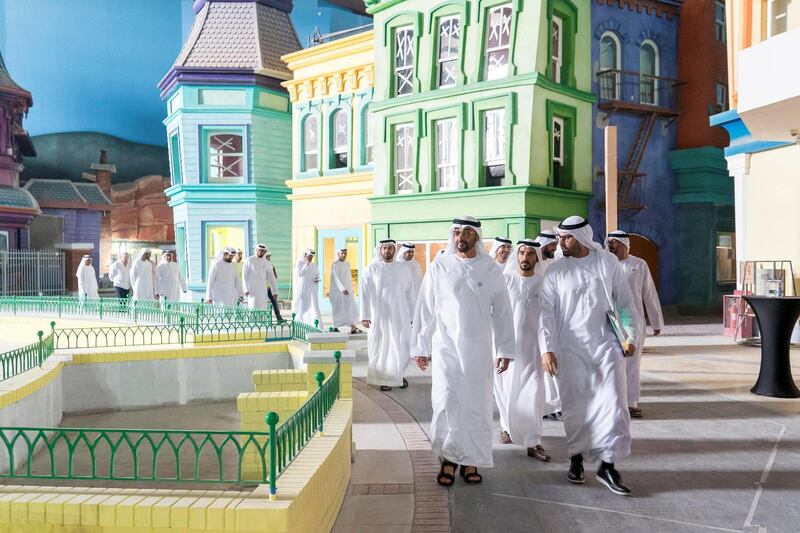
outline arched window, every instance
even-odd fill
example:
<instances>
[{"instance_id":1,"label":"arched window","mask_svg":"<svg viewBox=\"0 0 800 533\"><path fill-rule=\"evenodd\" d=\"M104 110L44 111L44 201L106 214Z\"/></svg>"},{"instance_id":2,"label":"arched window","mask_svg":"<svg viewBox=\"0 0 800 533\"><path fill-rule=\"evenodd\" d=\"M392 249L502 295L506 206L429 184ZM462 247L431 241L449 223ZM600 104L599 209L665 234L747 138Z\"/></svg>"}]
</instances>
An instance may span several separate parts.
<instances>
[{"instance_id":1,"label":"arched window","mask_svg":"<svg viewBox=\"0 0 800 533\"><path fill-rule=\"evenodd\" d=\"M348 166L349 121L347 111L343 109L338 109L331 115L331 155L331 168L344 168Z\"/></svg>"},{"instance_id":2,"label":"arched window","mask_svg":"<svg viewBox=\"0 0 800 533\"><path fill-rule=\"evenodd\" d=\"M658 47L653 41L648 39L643 42L640 47L640 103L650 105L658 105L658 96L659 56Z\"/></svg>"},{"instance_id":3,"label":"arched window","mask_svg":"<svg viewBox=\"0 0 800 533\"><path fill-rule=\"evenodd\" d=\"M362 119L364 152L363 154L364 160L361 164L368 165L372 165L374 158L374 151L373 128L372 122L373 120L373 115L368 105L365 104Z\"/></svg>"},{"instance_id":4,"label":"arched window","mask_svg":"<svg viewBox=\"0 0 800 533\"><path fill-rule=\"evenodd\" d=\"M312 115L306 118L303 124L303 160L302 171L318 170L318 122L316 117Z\"/></svg>"},{"instance_id":5,"label":"arched window","mask_svg":"<svg viewBox=\"0 0 800 533\"><path fill-rule=\"evenodd\" d=\"M600 70L598 74L598 80L600 91L601 99L620 100L620 94L621 49L620 40L615 33L608 31L601 36L600 43Z\"/></svg>"}]
</instances>

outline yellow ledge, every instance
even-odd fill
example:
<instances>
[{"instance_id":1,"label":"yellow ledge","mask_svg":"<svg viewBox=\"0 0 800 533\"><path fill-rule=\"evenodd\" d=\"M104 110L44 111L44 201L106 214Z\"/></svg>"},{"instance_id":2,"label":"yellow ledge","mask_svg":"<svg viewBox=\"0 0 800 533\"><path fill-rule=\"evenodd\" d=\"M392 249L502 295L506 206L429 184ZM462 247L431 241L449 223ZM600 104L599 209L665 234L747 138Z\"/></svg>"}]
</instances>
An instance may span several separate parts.
<instances>
[{"instance_id":1,"label":"yellow ledge","mask_svg":"<svg viewBox=\"0 0 800 533\"><path fill-rule=\"evenodd\" d=\"M153 349L136 351L114 352L84 352L72 354L72 365L154 360L235 356L257 354L290 352L286 341L279 342L224 345L194 346L186 346L182 348L178 346L170 346L163 349Z\"/></svg>"}]
</instances>

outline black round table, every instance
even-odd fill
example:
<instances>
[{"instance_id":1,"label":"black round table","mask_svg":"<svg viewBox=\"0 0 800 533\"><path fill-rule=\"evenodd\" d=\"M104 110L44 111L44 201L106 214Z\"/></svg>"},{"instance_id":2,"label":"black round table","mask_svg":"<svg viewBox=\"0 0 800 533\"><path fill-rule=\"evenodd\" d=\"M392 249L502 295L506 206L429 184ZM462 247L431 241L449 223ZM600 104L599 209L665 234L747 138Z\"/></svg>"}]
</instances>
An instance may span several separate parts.
<instances>
[{"instance_id":1,"label":"black round table","mask_svg":"<svg viewBox=\"0 0 800 533\"><path fill-rule=\"evenodd\" d=\"M756 383L750 391L756 394L773 397L790 398L800 397L800 391L793 380L790 362L790 342L792 333L800 315L800 297L782 297L744 296L745 300L749 303L755 314L761 335L761 362L759 375Z\"/></svg>"}]
</instances>

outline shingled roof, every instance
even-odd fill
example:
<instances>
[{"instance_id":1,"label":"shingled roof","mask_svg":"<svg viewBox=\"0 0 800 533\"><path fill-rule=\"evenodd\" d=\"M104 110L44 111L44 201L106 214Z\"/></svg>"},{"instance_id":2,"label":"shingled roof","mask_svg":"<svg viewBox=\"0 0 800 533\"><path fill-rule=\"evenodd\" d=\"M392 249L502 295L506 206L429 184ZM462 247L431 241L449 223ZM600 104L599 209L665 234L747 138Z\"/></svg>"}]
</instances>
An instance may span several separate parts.
<instances>
[{"instance_id":1,"label":"shingled roof","mask_svg":"<svg viewBox=\"0 0 800 533\"><path fill-rule=\"evenodd\" d=\"M39 207L34 197L26 190L14 187L6 186L0 186L0 207L20 209L27 209L39 211Z\"/></svg>"},{"instance_id":2,"label":"shingled roof","mask_svg":"<svg viewBox=\"0 0 800 533\"><path fill-rule=\"evenodd\" d=\"M181 51L170 71L159 84L163 94L168 93L174 86L178 77L185 75L193 81L205 81L223 83L227 74L232 82L241 83L243 74L262 76L279 80L291 80L292 74L281 59L282 55L299 50L301 46L290 17L291 3L284 0L205 0L196 3L199 7L193 26Z\"/></svg>"},{"instance_id":3,"label":"shingled roof","mask_svg":"<svg viewBox=\"0 0 800 533\"><path fill-rule=\"evenodd\" d=\"M70 208L79 209L110 210L111 202L96 183L74 183L69 180L41 179L32 179L25 184L24 189L34 197L42 208Z\"/></svg>"},{"instance_id":4,"label":"shingled roof","mask_svg":"<svg viewBox=\"0 0 800 533\"><path fill-rule=\"evenodd\" d=\"M28 106L32 106L32 98L30 93L15 82L8 71L1 53L0 54L0 92L9 92L21 96L25 98Z\"/></svg>"}]
</instances>

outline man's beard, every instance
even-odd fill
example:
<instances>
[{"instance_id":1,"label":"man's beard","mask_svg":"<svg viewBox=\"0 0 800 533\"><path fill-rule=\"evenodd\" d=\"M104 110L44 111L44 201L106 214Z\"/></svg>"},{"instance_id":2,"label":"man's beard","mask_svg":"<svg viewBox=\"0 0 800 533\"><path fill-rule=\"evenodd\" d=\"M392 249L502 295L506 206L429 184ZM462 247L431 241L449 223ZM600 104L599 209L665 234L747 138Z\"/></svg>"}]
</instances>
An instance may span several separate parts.
<instances>
[{"instance_id":1,"label":"man's beard","mask_svg":"<svg viewBox=\"0 0 800 533\"><path fill-rule=\"evenodd\" d=\"M223 259L225 262L230 263L232 262L232 258L228 257L230 258L223 258Z\"/></svg>"},{"instance_id":2,"label":"man's beard","mask_svg":"<svg viewBox=\"0 0 800 533\"><path fill-rule=\"evenodd\" d=\"M528 261L523 261L519 263L519 266L522 271L527 271L531 270L532 266Z\"/></svg>"},{"instance_id":3,"label":"man's beard","mask_svg":"<svg viewBox=\"0 0 800 533\"><path fill-rule=\"evenodd\" d=\"M463 252L461 253L467 252L472 249L471 248L470 246L466 241L460 240L456 242L456 247L458 252Z\"/></svg>"},{"instance_id":4,"label":"man's beard","mask_svg":"<svg viewBox=\"0 0 800 533\"><path fill-rule=\"evenodd\" d=\"M554 257L554 252L545 251L543 254L544 258L547 259L553 259Z\"/></svg>"}]
</instances>

